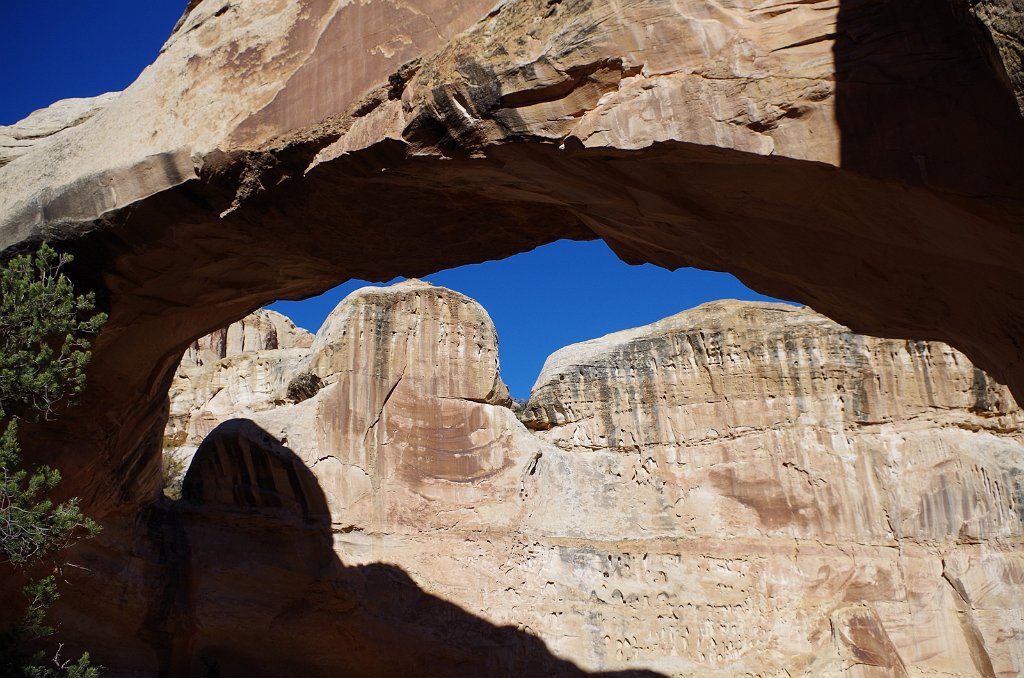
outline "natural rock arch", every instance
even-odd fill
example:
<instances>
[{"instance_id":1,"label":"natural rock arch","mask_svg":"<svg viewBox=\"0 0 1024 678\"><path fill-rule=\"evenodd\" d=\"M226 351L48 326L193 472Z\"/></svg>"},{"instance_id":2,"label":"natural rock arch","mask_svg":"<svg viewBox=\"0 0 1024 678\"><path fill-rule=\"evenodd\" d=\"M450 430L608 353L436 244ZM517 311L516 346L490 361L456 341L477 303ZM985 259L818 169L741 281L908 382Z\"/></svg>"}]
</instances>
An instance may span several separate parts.
<instances>
[{"instance_id":1,"label":"natural rock arch","mask_svg":"<svg viewBox=\"0 0 1024 678\"><path fill-rule=\"evenodd\" d=\"M762 292L806 302L860 332L948 341L1018 393L1024 393L1020 252L1024 252L1024 124L1007 85L1020 81L1013 64L994 69L956 14L927 2L862 2L768 10L752 7L668 9L663 3L509 1L492 10L490 1L391 3L245 2L228 5L207 0L191 7L158 59L120 96L42 140L0 170L0 248L8 252L46 238L77 254L75 277L99 289L111 319L95 347L88 403L35 433L35 455L65 468L65 488L97 515L144 505L158 493L157 455L170 376L186 343L273 299L309 295L349 278L384 279L510 255L559 238L603 238L626 261L727 270Z\"/></svg>"}]
</instances>

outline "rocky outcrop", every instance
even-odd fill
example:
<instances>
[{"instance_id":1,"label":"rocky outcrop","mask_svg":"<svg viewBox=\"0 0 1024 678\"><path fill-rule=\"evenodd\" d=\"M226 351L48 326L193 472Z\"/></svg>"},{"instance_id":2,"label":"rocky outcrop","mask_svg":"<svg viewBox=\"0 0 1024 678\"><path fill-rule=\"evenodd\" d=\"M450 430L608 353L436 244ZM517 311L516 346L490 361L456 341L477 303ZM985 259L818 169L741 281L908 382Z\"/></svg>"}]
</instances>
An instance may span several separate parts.
<instances>
[{"instance_id":1,"label":"rocky outcrop","mask_svg":"<svg viewBox=\"0 0 1024 678\"><path fill-rule=\"evenodd\" d=\"M502 443L516 417L505 407L512 402L498 375L496 332L484 309L464 296L414 280L383 289L368 287L355 292L328 317L309 349L272 350L240 354L216 363L181 370L171 389L171 416L164 439L195 448L221 423L241 417L249 418L296 449L317 473L350 474L356 463L364 465L400 448L412 464L404 472L442 478L459 477L464 483L487 475L506 464ZM319 386L302 398L289 397L289 389L304 378ZM410 497L395 498L394 511L409 511L418 501ZM336 515L350 515L349 505L334 507Z\"/></svg>"},{"instance_id":2,"label":"rocky outcrop","mask_svg":"<svg viewBox=\"0 0 1024 678\"><path fill-rule=\"evenodd\" d=\"M710 303L650 325L563 348L548 359L535 385L522 419L542 437L567 449L578 445L597 450L667 449L736 439L754 432L796 427L812 427L837 431L851 428L864 436L871 428L916 423L923 429L954 428L1016 434L1024 420L1010 393L950 347L937 342L897 341L862 336L812 311L781 304L754 304L727 301Z\"/></svg>"},{"instance_id":3,"label":"rocky outcrop","mask_svg":"<svg viewBox=\"0 0 1024 678\"><path fill-rule=\"evenodd\" d=\"M784 675L919 675L931 672L966 675L1014 675L1024 668L1024 648L1019 637L1021 580L992 573L1020 571L1024 489L1021 476L1022 414L1008 393L948 346L933 342L904 342L863 337L809 311L779 305L718 302L642 327L563 349L549 359L534 389L523 420L543 439L602 468L628 490L631 501L579 506L582 515L623 516L618 524L607 518L597 527L567 520L576 531L623 539L631 528L642 536L624 559L630 570L672 569L667 581L686 581L686 595L668 593L667 601L687 599L681 616L673 609L673 632L685 637L709 675L731 675L750 657L759 661L745 670ZM665 590L617 573L616 585L629 583L636 602L657 599ZM633 656L670 654L674 646L655 636ZM969 593L953 582L950 569L971 568L976 587ZM651 556L645 544L668 538L681 553ZM777 664L770 659L784 645L792 655ZM560 479L569 467L561 464L547 471ZM551 488L552 495L570 490L564 485Z\"/></svg>"},{"instance_id":4,"label":"rocky outcrop","mask_svg":"<svg viewBox=\"0 0 1024 678\"><path fill-rule=\"evenodd\" d=\"M554 654L587 671L649 670L673 676L1013 675L1024 668L1024 644L1019 637L1023 595L1024 416L1009 393L946 344L867 338L806 309L778 304L715 302L647 326L564 348L546 362L519 423L499 378L494 327L477 303L450 291L413 281L389 288L366 288L336 308L291 374L315 373L325 386L303 402L271 401L245 410L242 424L223 413L186 478L184 512L241 509L296 524L323 521L336 561L356 570L388 562L423 591L499 628L529 629ZM251 637L214 630L241 613L232 601L242 584L224 576L195 613L209 627L192 638L192 657L219 651L227 666L259 656ZM245 612L260 620L297 605L280 586L247 577L243 586L269 590L267 607ZM339 645L336 661L353 675L396 675L367 669L353 641ZM451 664L424 666L422 647L402 653L414 673L451 675ZM348 628L362 614L326 595L319 605ZM502 653L486 670L471 662L468 675L500 675L516 663ZM376 618L387 627L403 623L387 608ZM296 644L277 642L276 650L291 657ZM310 666L330 666L322 651Z\"/></svg>"},{"instance_id":5,"label":"rocky outcrop","mask_svg":"<svg viewBox=\"0 0 1024 678\"><path fill-rule=\"evenodd\" d=\"M116 99L119 93L114 92L88 98L77 98L60 100L43 109L37 110L21 121L13 125L0 126L0 167L19 157L28 153L37 145L46 142L54 142L58 136L65 135L71 129L83 123L101 111Z\"/></svg>"},{"instance_id":6,"label":"rocky outcrop","mask_svg":"<svg viewBox=\"0 0 1024 678\"><path fill-rule=\"evenodd\" d=\"M193 365L203 366L205 364L243 353L278 349L307 348L312 344L313 336L307 331L294 325L291 320L277 312L264 309L260 309L240 320L195 341L189 346L182 359L182 366Z\"/></svg>"},{"instance_id":7,"label":"rocky outcrop","mask_svg":"<svg viewBox=\"0 0 1024 678\"><path fill-rule=\"evenodd\" d=\"M170 410L163 437L163 454L175 456L178 464L186 464L206 437L223 421L248 415L254 411L269 409L296 396L288 391L313 339L313 334L295 326L287 317L273 311L261 309L230 325L198 339L190 345L182 359L170 388Z\"/></svg>"},{"instance_id":8,"label":"rocky outcrop","mask_svg":"<svg viewBox=\"0 0 1024 678\"><path fill-rule=\"evenodd\" d=\"M110 319L95 343L84 403L54 421L22 427L27 459L60 467L63 491L106 525L100 542L82 549L100 583L66 599L67 625L135 664L180 673L192 647L236 665L282 636L297 639L280 661L328 666L355 646L397 662L383 668L361 654L363 674L472 663L491 639L509 662L536 651L532 638L482 620L486 610L504 610L591 667L663 655L667 672L696 673L782 666L814 673L845 662L889 672L970 661L982 675L1004 670L1009 652L990 639L1007 626L1019 570L998 534L1015 535L1003 495L1011 485L999 471L1011 436L996 429L1012 414L946 414L965 424L899 438L887 428L905 406L869 400L883 386L829 396L830 412L807 405L814 434L766 428L749 440L771 440L792 455L769 482L751 450L706 473L668 460L666 430L655 425L654 458L618 449L648 435L619 421L568 433L555 416L545 434L571 450L536 439L500 404L504 396L482 359L473 378L438 379L394 353L386 332L372 332L383 363L346 372L346 356L321 356L330 373L251 418L281 446L304 454L300 465L248 428L228 426L211 448L233 477L274 491L196 493L248 502L239 511L167 509L158 498L168 388L190 343L274 299L306 297L350 278L384 280L510 255L559 238L602 238L627 261L728 270L761 292L805 302L863 334L947 341L1019 396L1024 394L1022 279L1024 122L1010 94L1020 70L1002 55L1019 43L1012 2L976 3L874 0L767 5L693 2L409 1L194 1L157 59L134 84L81 123L43 137L0 169L0 251L12 254L46 238L77 256L69 274L96 293ZM421 653L404 665L372 633L404 611L421 623L425 607L458 620L469 652L452 654L413 624L391 640ZM336 563L400 553L413 574L445 569L429 586L453 601L472 589L480 615L460 615L391 570L352 573ZM305 468L323 485L331 523L260 512ZM913 480L907 497L850 461L852 429L888 447L861 455ZM506 525L509 567L472 569L490 550L484 525ZM920 394L907 411L939 418L928 403L955 393L904 378ZM323 650L310 620L332 618L355 609L334 632L347 639ZM678 621L681 636L636 622L647 604ZM692 516L733 533L713 558ZM469 316L439 346L473 353ZM263 558L243 582L229 557L243 551ZM386 593L392 580L401 582L380 615L360 592ZM258 593L267 601L234 616L221 613ZM297 520L304 531L299 555L284 553ZM999 43L979 50L974 15ZM237 638L240 620L255 620L265 635ZM405 336L404 313L384 318L396 338ZM646 475L635 493L614 492L620 481ZM663 542L634 544L638 524ZM662 577L692 588L643 589ZM738 416L726 431L770 422ZM13 577L3 577L0 598L17 595ZM713 436L677 428L673 434L696 442ZM853 488L852 474L887 491ZM772 396L799 405L801 397L781 389Z\"/></svg>"},{"instance_id":9,"label":"rocky outcrop","mask_svg":"<svg viewBox=\"0 0 1024 678\"><path fill-rule=\"evenodd\" d=\"M239 354L183 372L174 399L203 400L210 376L241 359L272 360L288 351L302 356L284 376L315 374L323 387L302 401L279 400L282 391L271 389L222 421L212 420L183 484L184 501L147 510L144 521L115 515L112 528L78 550L85 565L62 600L64 621L74 638L119 671L187 675L216 669L229 675L324 675L383 676L582 675L574 664L552 654L535 634L429 592L388 554L398 543L421 555L446 543L427 544L430 528L500 529L517 513L522 459L533 450L514 445L516 435L532 439L507 406L511 401L498 373L496 334L481 306L459 294L413 280L384 290L369 288L353 293L328 319L311 347ZM114 602L93 595L128 578L135 583ZM83 611L92 623L75 625Z\"/></svg>"},{"instance_id":10,"label":"rocky outcrop","mask_svg":"<svg viewBox=\"0 0 1024 678\"><path fill-rule=\"evenodd\" d=\"M79 282L96 289L111 317L94 350L87 405L27 434L44 459L62 468L67 493L81 496L93 516L146 505L158 495L158 456L165 392L188 343L274 299L307 296L349 278L390 279L508 255L560 238L604 238L623 259L672 267L691 265L731 271L762 292L807 303L863 333L949 341L1000 382L1024 394L1023 317L1020 300L1024 177L1024 121L992 63L948 3L867 1L783 5L531 0L442 2L202 1L191 7L153 65L102 110L62 134L50 135L0 169L0 251L12 252L46 237L75 254Z\"/></svg>"}]
</instances>

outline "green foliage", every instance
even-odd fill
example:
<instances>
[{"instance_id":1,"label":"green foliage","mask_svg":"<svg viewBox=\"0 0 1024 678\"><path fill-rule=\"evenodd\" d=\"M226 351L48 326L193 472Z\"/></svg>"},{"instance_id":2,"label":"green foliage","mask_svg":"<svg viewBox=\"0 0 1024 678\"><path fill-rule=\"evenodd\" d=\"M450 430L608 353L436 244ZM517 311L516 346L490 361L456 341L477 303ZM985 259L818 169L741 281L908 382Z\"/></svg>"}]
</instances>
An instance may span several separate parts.
<instances>
[{"instance_id":1,"label":"green foliage","mask_svg":"<svg viewBox=\"0 0 1024 678\"><path fill-rule=\"evenodd\" d=\"M0 269L0 427L4 428L0 438L0 562L23 566L38 564L43 558L98 530L97 524L82 515L76 499L56 505L47 497L61 479L58 470L45 466L23 469L18 436L18 420L53 419L57 405L79 393L85 385L85 368L90 358L90 336L97 334L107 317L101 313L92 314L95 302L93 295L78 295L61 269L71 261L70 255L59 255L44 243L35 255L17 256ZM26 653L25 646L54 634L54 629L45 624L46 611L58 597L56 580L53 576L27 584L24 590L28 605L22 622L0 636L0 676L95 678L98 674L85 653L78 661L62 660L59 648L49 660L44 652Z\"/></svg>"},{"instance_id":2,"label":"green foliage","mask_svg":"<svg viewBox=\"0 0 1024 678\"><path fill-rule=\"evenodd\" d=\"M75 499L56 506L46 496L61 481L58 470L43 466L30 471L22 468L16 427L19 417L50 418L57 403L80 392L85 383L85 367L90 357L88 337L97 333L107 317L101 313L84 318L94 307L94 295L76 295L71 283L60 270L71 261L70 255L59 255L45 243L34 256L17 256L0 270L0 425L5 424L0 443L0 561L25 564L69 545L78 529L94 534L97 526L82 515Z\"/></svg>"},{"instance_id":3,"label":"green foliage","mask_svg":"<svg viewBox=\"0 0 1024 678\"><path fill-rule=\"evenodd\" d=\"M55 577L51 575L41 580L32 582L25 586L24 593L29 602L22 626L24 634L31 639L36 639L52 635L54 629L45 624L46 610L57 600L58 596Z\"/></svg>"},{"instance_id":4,"label":"green foliage","mask_svg":"<svg viewBox=\"0 0 1024 678\"><path fill-rule=\"evenodd\" d=\"M77 533L94 534L99 529L96 524L81 513L76 499L56 505L46 496L60 482L60 472L44 465L30 472L21 467L21 456L16 436L17 421L11 420L0 438L0 561L7 561L18 565L29 564L50 553L66 548L75 540Z\"/></svg>"},{"instance_id":5,"label":"green foliage","mask_svg":"<svg viewBox=\"0 0 1024 678\"><path fill-rule=\"evenodd\" d=\"M0 414L25 415L27 410L35 415L50 416L54 405L66 397L80 392L85 383L84 369L90 358L88 337L97 333L107 318L101 313L83 319L95 306L94 294L75 295L72 284L60 270L73 259L68 254L59 255L45 243L34 257L26 255L16 257L0 270Z\"/></svg>"},{"instance_id":6,"label":"green foliage","mask_svg":"<svg viewBox=\"0 0 1024 678\"><path fill-rule=\"evenodd\" d=\"M45 623L46 611L58 599L56 577L50 576L29 584L23 589L29 605L21 623L10 631L0 636L0 676L6 677L43 678L99 678L99 670L91 665L89 654L85 653L76 661L63 659L61 655L62 647L58 648L51 658L43 651L29 652L24 649L26 644L53 635L56 630Z\"/></svg>"}]
</instances>

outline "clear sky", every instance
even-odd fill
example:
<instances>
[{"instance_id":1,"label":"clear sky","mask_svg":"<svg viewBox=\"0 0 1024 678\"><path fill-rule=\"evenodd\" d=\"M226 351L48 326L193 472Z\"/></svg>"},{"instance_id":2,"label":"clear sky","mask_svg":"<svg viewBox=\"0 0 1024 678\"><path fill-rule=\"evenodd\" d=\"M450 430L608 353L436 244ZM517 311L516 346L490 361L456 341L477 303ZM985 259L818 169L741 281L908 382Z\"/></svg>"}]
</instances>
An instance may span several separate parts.
<instances>
[{"instance_id":1,"label":"clear sky","mask_svg":"<svg viewBox=\"0 0 1024 678\"><path fill-rule=\"evenodd\" d=\"M547 356L568 344L595 338L611 332L647 324L713 299L730 298L753 300L771 299L750 290L729 274L689 269L670 271L651 265L631 266L620 261L602 241L582 242L561 241L510 258L446 270L423 278L431 283L453 289L479 301L492 317L498 333L502 376L515 397L526 398ZM369 283L352 280L317 298L296 302L279 302L270 307L292 318L299 325L314 332L334 306L350 292Z\"/></svg>"},{"instance_id":2,"label":"clear sky","mask_svg":"<svg viewBox=\"0 0 1024 678\"><path fill-rule=\"evenodd\" d=\"M10 124L58 99L91 96L126 88L157 55L186 6L188 0L105 0L94 2L82 0L50 0L35 2L16 0L0 0L0 107L0 125Z\"/></svg>"},{"instance_id":3,"label":"clear sky","mask_svg":"<svg viewBox=\"0 0 1024 678\"><path fill-rule=\"evenodd\" d=\"M546 357L557 348L619 330L649 323L701 303L719 298L768 299L746 288L731 275L687 269L671 272L648 265L635 267L620 262L603 243L559 242L509 259L443 271L426 278L430 282L452 288L477 300L488 310L498 329L502 375L516 397L526 397ZM58 0L42 3L4 1L0 43L0 125L12 123L60 98L93 96L126 88L155 57L186 5L186 0L106 0L102 2ZM345 294L368 283L353 280L319 297L300 302L279 302L271 307L291 317L299 325L314 332Z\"/></svg>"}]
</instances>

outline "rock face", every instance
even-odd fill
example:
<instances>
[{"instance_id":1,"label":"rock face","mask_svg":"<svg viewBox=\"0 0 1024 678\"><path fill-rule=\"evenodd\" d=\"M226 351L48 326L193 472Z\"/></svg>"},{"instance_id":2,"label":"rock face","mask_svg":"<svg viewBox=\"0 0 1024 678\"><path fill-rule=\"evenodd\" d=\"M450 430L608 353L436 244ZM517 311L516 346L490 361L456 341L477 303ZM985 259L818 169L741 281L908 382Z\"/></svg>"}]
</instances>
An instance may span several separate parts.
<instances>
[{"instance_id":1,"label":"rock face","mask_svg":"<svg viewBox=\"0 0 1024 678\"><path fill-rule=\"evenodd\" d=\"M455 482L461 493L476 496L487 491L471 487L512 464L508 441L512 430L522 430L510 408L508 389L499 378L496 333L487 314L476 302L448 290L415 280L384 289L368 287L351 294L328 318L310 348L249 353L180 374L172 393L171 414L187 409L193 413L185 427L171 418L165 436L187 432L185 443L198 446L210 431L230 419L246 417L297 452L323 483L332 515L374 522L373 532L381 531L382 514L416 516L425 501ZM369 504L363 495L399 473L415 490ZM323 387L299 402L288 394L291 383L309 374ZM222 397L243 389L244 395Z\"/></svg>"},{"instance_id":2,"label":"rock face","mask_svg":"<svg viewBox=\"0 0 1024 678\"><path fill-rule=\"evenodd\" d=\"M264 309L260 309L239 321L196 340L188 348L182 359L182 366L195 365L199 366L243 353L278 349L307 348L312 344L313 336L308 331L297 327L286 317L276 312Z\"/></svg>"},{"instance_id":3,"label":"rock face","mask_svg":"<svg viewBox=\"0 0 1024 678\"><path fill-rule=\"evenodd\" d=\"M94 97L66 99L58 101L46 108L34 112L18 123L10 126L0 126L0 166L7 164L16 158L29 153L36 145L55 141L55 137L63 135L69 130L83 123L98 113L115 100L120 93L113 92Z\"/></svg>"},{"instance_id":4,"label":"rock face","mask_svg":"<svg viewBox=\"0 0 1024 678\"><path fill-rule=\"evenodd\" d=\"M431 530L453 528L453 534L504 534L522 509L518 501L524 462L538 444L510 411L507 389L499 378L495 330L484 309L464 296L413 280L384 290L369 288L354 293L330 317L310 347L241 354L184 371L175 396L210 413L209 378L244 359L284 365L281 354L302 355L282 376L315 374L323 387L299 402L280 398L284 389L269 387L262 405L253 389L251 400L224 422L204 418L213 429L201 443L183 484L184 501L152 507L139 521L130 514L109 519L110 529L78 549L85 567L61 600L64 628L110 667L124 673L192 675L214 670L230 675L401 676L582 675L576 665L552 654L534 634L424 590L390 555L395 547L423 557L448 543L431 542ZM95 591L121 587L121 595L96 601ZM462 554L484 546L475 539L458 548ZM529 440L532 448L515 445L517 437ZM456 582L461 573L451 570L448 581ZM132 581L127 591L116 582Z\"/></svg>"},{"instance_id":5,"label":"rock face","mask_svg":"<svg viewBox=\"0 0 1024 678\"><path fill-rule=\"evenodd\" d=\"M1020 634L1024 589L1016 573L1022 569L1022 415L1007 391L943 343L882 340L860 336L816 314L779 305L719 302L640 328L563 349L549 359L534 389L523 420L543 439L602 468L619 483L615 504L584 497L578 514L604 516L598 526L566 520L579 533L613 540L639 534L610 581L641 611L650 606L673 618L670 626L630 647L634 657L670 654L683 643L710 675L743 675L739 668L762 675L922 675L933 672L967 675L1017 675L1024 667L1024 646ZM652 571L685 584L673 590L647 582ZM965 567L975 583L970 592L959 584ZM570 467L561 465L547 471L560 479Z\"/></svg>"},{"instance_id":6,"label":"rock face","mask_svg":"<svg viewBox=\"0 0 1024 678\"><path fill-rule=\"evenodd\" d=\"M538 406L533 424L564 446L576 436L583 451L550 445L523 431L482 355L473 377L442 378L391 350L386 331L372 331L381 364L346 372L346 354L310 353L325 389L304 378L287 404L251 414L263 432L228 422L209 432L210 468L224 467L231 489L204 481L188 491L214 504L173 510L159 500L159 458L170 384L190 343L273 299L306 297L350 278L385 280L513 254L559 238L604 239L626 261L729 270L761 292L806 303L862 333L947 341L1023 396L1024 121L1011 93L1019 91L1017 1L848 0L777 5L703 1L392 0L204 0L193 2L154 64L96 113L61 116L27 150L0 167L0 251L7 255L47 238L77 256L71 276L96 292L110 319L94 347L85 404L49 423L22 427L27 460L61 468L64 491L104 524L104 537L79 551L98 580L65 600L66 624L144 670L204 671L188 661L242 666L283 637L295 639L265 671L332 666L347 652L355 675L424 674L423 667L469 667L482 676L508 665L533 676L571 671L525 631L527 624L587 666L608 666L670 643L666 672L767 671L856 664L864 674L969 660L983 676L1005 667L1018 634L992 641L1013 606L1001 597L1021 579L1009 546L988 534L1018 530L983 507L1005 506L998 450L1013 436L990 428L1007 415L964 414L966 426L890 440L884 419L905 407L870 400L892 384L847 391L805 415L823 423L805 443L769 427L750 440L774 439L793 455L771 486L747 452L712 472L622 454L617 447L655 434L611 424L560 430L558 402ZM877 479L848 460L837 423L867 411L864 433L886 441L894 471L928 482L893 510L895 488L799 486L797 476ZM529 621L518 631L440 601L391 568L338 564L399 551L411 573L451 565L430 589ZM720 557L703 558L707 539L686 536L694 505L737 530ZM410 354L451 358L474 351L471 317L454 324L465 331ZM484 525L506 526L507 568L456 569L491 552ZM657 481L626 496L611 489L647 468L680 503L653 511ZM647 604L686 624L683 639L633 623ZM626 515L661 537L664 547L621 542ZM640 595L660 575L708 588ZM786 557L743 563L756 533ZM806 597L842 589L850 605L827 612ZM728 636L746 609L765 635ZM13 577L0 577L0 618L18 591ZM927 448L926 462L904 468L900 445ZM240 581L230 555L260 556ZM427 623L439 615L458 621L454 638ZM404 313L386 317L396 342L405 335ZM593 597L603 602L600 616L578 611ZM890 540L878 515L883 505L894 522ZM933 384L917 402L952 394ZM920 618L942 610L942 632ZM759 424L740 417L715 431ZM892 625L898 605L917 614ZM565 478L565 493L537 482ZM322 627L343 640L317 643ZM243 620L262 630L241 639ZM830 520L845 532L824 540ZM673 442L659 423L656 444ZM834 565L844 547L851 566Z\"/></svg>"},{"instance_id":7,"label":"rock face","mask_svg":"<svg viewBox=\"0 0 1024 678\"><path fill-rule=\"evenodd\" d=\"M248 406L240 423L224 411L188 473L180 516L207 515L214 508L322 522L331 535L330 552L348 571L390 562L405 582L499 628L525 629L570 666L523 649L495 652L487 665L467 661L462 675L505 675L534 657L531 675L646 669L667 676L910 676L915 675L1012 676L1024 669L1024 549L1024 416L1008 391L942 343L886 340L861 336L811 311L777 304L715 302L657 323L562 349L547 361L519 423L499 377L495 332L483 308L457 293L412 281L392 287L363 289L341 303L289 373L317 375L324 387L299 403L268 391L264 407ZM311 620L349 629L333 658L323 649L287 666L328 671L333 659L351 675L398 675L396 666L370 668L351 630L364 617L359 605L342 606L250 576L233 583L229 567L214 585L192 565L202 591L188 615L203 621L188 654L242 667L258 662L260 629L233 635L222 618L274 619L290 608L330 610L330 615L286 622L298 636ZM416 675L453 675L450 659L416 644L398 653ZM403 624L386 597L375 619L386 628ZM350 581L338 572L314 576L316 592ZM209 536L189 522L189 547L203 553ZM297 657L302 643L277 640L278 656ZM455 631L459 642L477 648L480 630ZM240 586L268 594L238 607ZM288 559L283 555L263 556L276 572ZM434 632L444 637L461 623L443 621Z\"/></svg>"},{"instance_id":8,"label":"rock face","mask_svg":"<svg viewBox=\"0 0 1024 678\"><path fill-rule=\"evenodd\" d=\"M76 255L80 283L96 288L111 317L94 348L88 404L52 425L25 432L39 449L28 454L61 467L67 488L94 515L140 509L158 496L158 454L166 389L188 343L274 299L306 296L353 277L381 280L509 255L560 238L603 238L629 262L727 269L761 292L802 301L864 333L949 341L999 381L1024 394L1021 255L1024 251L1024 121L1011 95L1021 72L1012 59L1019 41L1013 0L986 3L866 0L770 6L753 3L507 0L329 2L325 0L194 1L159 56L135 83L82 123L44 138L0 169L0 252L13 252L46 237Z\"/></svg>"},{"instance_id":9,"label":"rock face","mask_svg":"<svg viewBox=\"0 0 1024 678\"><path fill-rule=\"evenodd\" d=\"M164 450L178 455L183 461L190 458L203 440L221 422L246 415L251 411L271 408L289 397L288 388L297 366L305 357L314 337L279 313L262 309L222 329L196 340L185 352L170 389L170 411L164 434Z\"/></svg>"}]
</instances>

